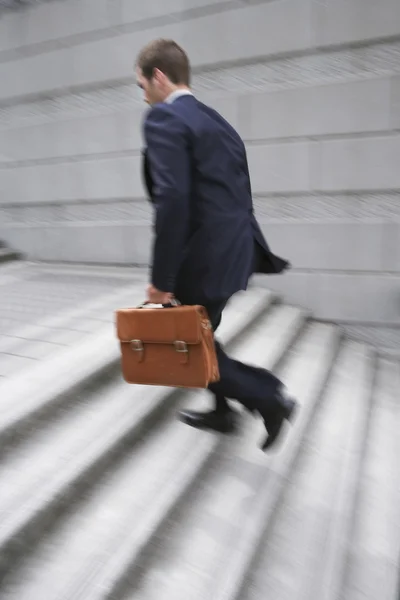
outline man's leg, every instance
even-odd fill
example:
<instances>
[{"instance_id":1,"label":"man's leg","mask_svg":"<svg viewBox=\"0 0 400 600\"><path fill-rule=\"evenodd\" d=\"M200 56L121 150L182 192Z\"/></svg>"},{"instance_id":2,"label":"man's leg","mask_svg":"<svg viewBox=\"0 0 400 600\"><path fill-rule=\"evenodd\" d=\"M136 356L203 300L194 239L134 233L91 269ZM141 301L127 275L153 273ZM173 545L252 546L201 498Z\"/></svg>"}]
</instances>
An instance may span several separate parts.
<instances>
[{"instance_id":1,"label":"man's leg","mask_svg":"<svg viewBox=\"0 0 400 600\"><path fill-rule=\"evenodd\" d=\"M214 393L215 401L215 411L219 414L223 414L231 410L231 409L225 396L222 395L217 393Z\"/></svg>"},{"instance_id":2,"label":"man's leg","mask_svg":"<svg viewBox=\"0 0 400 600\"><path fill-rule=\"evenodd\" d=\"M219 399L219 409L210 413L183 413L182 417L185 422L196 427L204 427L221 431L228 431L233 428L233 418L230 410L225 398L231 398L237 400L251 412L258 412L263 419L269 436L263 446L264 450L273 443L278 435L284 421L291 418L295 402L285 397L284 387L280 380L267 370L242 363L228 357L218 341L215 341L220 373L220 381L209 385L210 391L214 393L218 404ZM215 331L220 323L222 311L226 304L226 302L206 306L209 316Z\"/></svg>"},{"instance_id":3,"label":"man's leg","mask_svg":"<svg viewBox=\"0 0 400 600\"><path fill-rule=\"evenodd\" d=\"M214 397L215 408L207 411L182 410L179 414L182 421L191 426L203 429L210 429L224 433L232 433L236 428L236 414L230 407L224 394L218 391L214 391L209 388ZM222 311L226 304L226 301L206 307L214 332L215 332L221 321Z\"/></svg>"},{"instance_id":4,"label":"man's leg","mask_svg":"<svg viewBox=\"0 0 400 600\"><path fill-rule=\"evenodd\" d=\"M215 340L217 354L220 373L220 381L210 384L209 389L216 395L220 395L237 400L251 412L258 411L262 414L266 410L275 410L279 393L283 386L280 380L267 370L257 367L248 365L229 357L225 352L219 342Z\"/></svg>"}]
</instances>

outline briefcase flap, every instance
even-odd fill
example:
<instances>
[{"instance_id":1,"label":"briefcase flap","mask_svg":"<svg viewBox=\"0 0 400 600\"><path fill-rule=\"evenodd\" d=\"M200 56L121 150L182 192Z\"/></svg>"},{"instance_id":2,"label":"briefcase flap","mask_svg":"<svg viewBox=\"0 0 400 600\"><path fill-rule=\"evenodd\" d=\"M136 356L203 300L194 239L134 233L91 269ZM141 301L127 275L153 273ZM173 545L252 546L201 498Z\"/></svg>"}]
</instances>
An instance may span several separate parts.
<instances>
[{"instance_id":1,"label":"briefcase flap","mask_svg":"<svg viewBox=\"0 0 400 600\"><path fill-rule=\"evenodd\" d=\"M116 314L117 336L121 342L129 342L133 340L139 340L144 343L150 343L169 344L178 341L182 341L189 345L199 344L201 341L201 327L202 307L196 306L179 306L171 308L126 308L117 310Z\"/></svg>"}]
</instances>

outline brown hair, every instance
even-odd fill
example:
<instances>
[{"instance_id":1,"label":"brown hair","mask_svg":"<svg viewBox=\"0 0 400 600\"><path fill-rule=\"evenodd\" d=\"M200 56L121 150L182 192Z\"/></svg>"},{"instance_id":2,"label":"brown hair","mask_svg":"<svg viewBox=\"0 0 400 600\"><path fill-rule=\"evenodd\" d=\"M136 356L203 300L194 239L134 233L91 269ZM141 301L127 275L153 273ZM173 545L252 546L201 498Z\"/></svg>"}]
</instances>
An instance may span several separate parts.
<instances>
[{"instance_id":1,"label":"brown hair","mask_svg":"<svg viewBox=\"0 0 400 600\"><path fill-rule=\"evenodd\" d=\"M173 40L159 39L151 42L143 48L139 54L137 61L137 65L142 71L144 77L150 81L156 68L162 72L169 78L171 82L177 85L189 85L190 81L190 65L188 57L184 50Z\"/></svg>"}]
</instances>

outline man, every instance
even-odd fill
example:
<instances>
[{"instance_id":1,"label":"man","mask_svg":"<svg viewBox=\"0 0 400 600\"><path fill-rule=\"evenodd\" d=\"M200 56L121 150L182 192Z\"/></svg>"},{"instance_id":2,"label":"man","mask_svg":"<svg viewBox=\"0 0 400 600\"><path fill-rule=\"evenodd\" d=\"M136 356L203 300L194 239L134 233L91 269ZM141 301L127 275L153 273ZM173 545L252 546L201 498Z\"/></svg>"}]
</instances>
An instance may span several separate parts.
<instances>
[{"instance_id":1,"label":"man","mask_svg":"<svg viewBox=\"0 0 400 600\"><path fill-rule=\"evenodd\" d=\"M248 166L244 144L235 130L215 111L197 100L190 90L190 64L184 50L171 40L156 40L142 49L137 60L137 82L144 92L145 100L152 107L145 118L144 131L146 146L144 157L144 172L145 182L156 211L154 241L150 285L147 292L147 301L167 304L174 296L183 304L200 304L206 307L215 332L220 322L222 312L232 294L247 288L249 278L254 272L281 273L290 265L270 251L254 215ZM192 426L230 433L235 427L235 412L228 406L227 398L236 399L253 413L259 413L263 419L268 435L262 446L263 450L269 448L279 435L284 421L291 419L296 403L286 396L284 387L276 377L266 370L246 365L229 358L216 341L221 380L208 386L215 398L215 409L209 412L183 411L180 416L182 420Z\"/></svg>"}]
</instances>

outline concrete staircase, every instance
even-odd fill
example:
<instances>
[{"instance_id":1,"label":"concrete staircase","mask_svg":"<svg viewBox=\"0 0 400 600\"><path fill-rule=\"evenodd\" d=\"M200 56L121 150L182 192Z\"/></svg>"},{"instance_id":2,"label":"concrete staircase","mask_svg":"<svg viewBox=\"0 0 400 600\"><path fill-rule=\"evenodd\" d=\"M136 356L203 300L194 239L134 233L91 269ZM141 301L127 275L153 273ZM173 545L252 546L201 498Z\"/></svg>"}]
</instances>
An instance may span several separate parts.
<instances>
[{"instance_id":1,"label":"concrete staircase","mask_svg":"<svg viewBox=\"0 0 400 600\"><path fill-rule=\"evenodd\" d=\"M0 264L3 263L20 259L21 257L20 253L17 252L8 248L5 243L0 240Z\"/></svg>"},{"instance_id":2,"label":"concrete staircase","mask_svg":"<svg viewBox=\"0 0 400 600\"><path fill-rule=\"evenodd\" d=\"M168 389L129 386L121 380L114 330L108 325L76 347L61 352L27 374L23 382L17 379L0 384L0 600L377 600L396 600L400 551L400 437L399 366L396 361L376 355L368 346L344 339L338 326L314 322L304 310L279 303L272 294L256 288L235 297L226 310L219 336L235 357L276 371L302 404L296 420L275 452L264 455L257 446L263 437L262 423L243 412L240 432L232 438L194 430L178 422L174 413L181 406L205 406L206 393L183 393Z\"/></svg>"}]
</instances>

